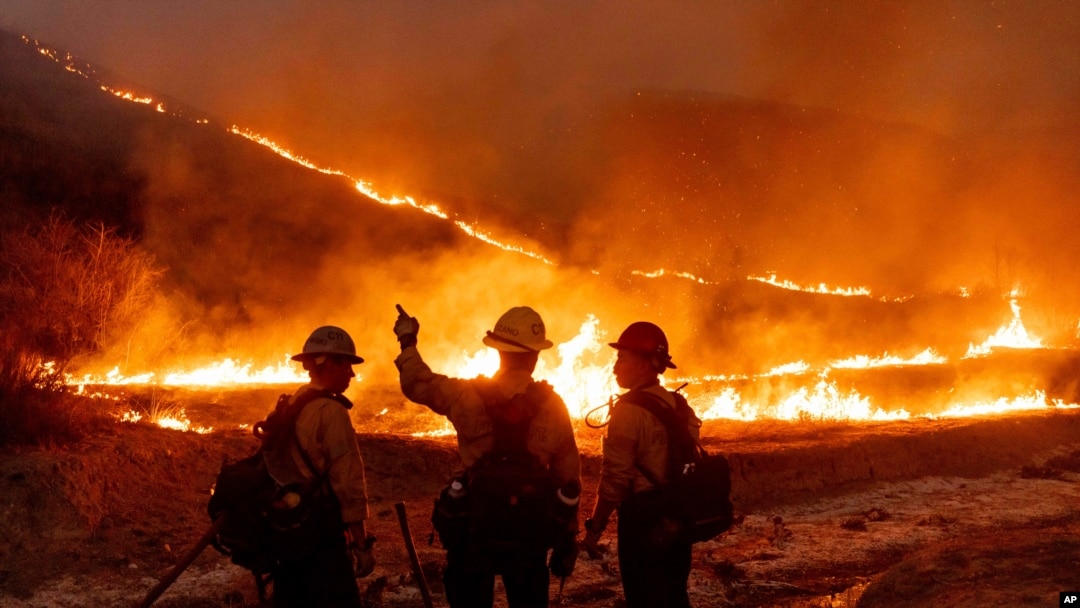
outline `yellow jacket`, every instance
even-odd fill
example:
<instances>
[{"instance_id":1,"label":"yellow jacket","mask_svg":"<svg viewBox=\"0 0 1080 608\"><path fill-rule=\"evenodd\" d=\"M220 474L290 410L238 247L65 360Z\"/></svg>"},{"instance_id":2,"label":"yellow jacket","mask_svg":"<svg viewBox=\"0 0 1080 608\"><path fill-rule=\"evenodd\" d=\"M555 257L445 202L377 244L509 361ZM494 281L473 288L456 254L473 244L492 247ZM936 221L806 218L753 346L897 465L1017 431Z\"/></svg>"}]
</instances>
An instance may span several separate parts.
<instances>
[{"instance_id":1,"label":"yellow jacket","mask_svg":"<svg viewBox=\"0 0 1080 608\"><path fill-rule=\"evenodd\" d=\"M471 380L453 378L432 372L415 347L407 347L394 361L400 372L401 388L405 396L412 401L429 407L433 412L447 417L456 430L459 450L463 466L468 468L493 447L492 422L485 409L485 403L479 391L482 383L493 381L503 396L508 397L524 392L533 380L530 373L516 370L498 373L490 380L483 378ZM552 391L531 423L526 447L550 470L559 488L572 481L580 485L580 461L569 413L561 398Z\"/></svg>"},{"instance_id":2,"label":"yellow jacket","mask_svg":"<svg viewBox=\"0 0 1080 608\"><path fill-rule=\"evenodd\" d=\"M317 397L307 404L299 414L296 424L297 438L318 471L310 471L292 438L287 439L289 457L281 458L267 455L266 463L271 475L279 484L310 483L321 473L329 471L327 478L339 502L344 523L349 524L366 520L368 516L368 504L364 467L355 432L347 410L339 401L326 397ZM297 390L290 399L290 403L295 403L298 396L309 390L322 390L317 385L309 384Z\"/></svg>"},{"instance_id":3,"label":"yellow jacket","mask_svg":"<svg viewBox=\"0 0 1080 608\"><path fill-rule=\"evenodd\" d=\"M603 445L603 462L598 498L617 504L634 493L643 491L654 487L637 468L636 463L643 467L662 483L667 482L668 448L668 433L662 422L644 408L628 402L616 403L612 410ZM660 397L665 406L674 409L675 395L657 384L642 390ZM689 426L691 434L696 440L700 435L696 417L692 417Z\"/></svg>"}]
</instances>

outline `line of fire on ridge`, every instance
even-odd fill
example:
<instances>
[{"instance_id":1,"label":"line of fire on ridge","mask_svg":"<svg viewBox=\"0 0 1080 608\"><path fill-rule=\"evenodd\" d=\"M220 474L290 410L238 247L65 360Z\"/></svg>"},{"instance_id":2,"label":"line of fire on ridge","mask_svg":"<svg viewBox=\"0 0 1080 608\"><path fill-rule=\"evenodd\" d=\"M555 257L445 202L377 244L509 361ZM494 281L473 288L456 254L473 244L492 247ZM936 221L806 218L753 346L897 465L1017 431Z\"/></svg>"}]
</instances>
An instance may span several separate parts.
<instances>
[{"instance_id":1,"label":"line of fire on ridge","mask_svg":"<svg viewBox=\"0 0 1080 608\"><path fill-rule=\"evenodd\" d=\"M227 131L267 148L282 157L306 168L328 175L346 178L352 182L356 190L365 196L382 204L391 206L406 205L433 216L450 221L467 235L509 252L519 253L549 265L556 265L552 260L540 253L500 241L476 225L452 218L435 203L420 203L413 196L384 195L378 192L370 182L353 177L340 170L321 166L302 156L253 131L233 125ZM180 111L167 108L164 102L155 102L152 97L114 88L100 81L89 64L79 61L70 53L60 53L24 35L21 39L27 44L33 45L43 55L63 66L66 70L96 82L100 89L124 100L145 105L153 105L158 112L167 113L176 117L185 118ZM865 287L831 287L823 283L816 286L804 286L791 281L778 279L774 272L764 276L749 275L746 280L757 281L785 289L833 295L872 297L870 289ZM660 270L648 272L634 270L631 274L651 278L669 275L707 285L718 284L687 272ZM199 124L209 124L209 119L202 118L192 121ZM908 299L903 297L896 300Z\"/></svg>"},{"instance_id":2,"label":"line of fire on ridge","mask_svg":"<svg viewBox=\"0 0 1080 608\"><path fill-rule=\"evenodd\" d=\"M843 395L825 379L828 369L861 368L884 366L944 364L946 359L927 349L908 360L886 354L877 358L861 355L831 363L820 372L822 378L812 391L801 389L773 408L781 419L795 416L816 402L846 403L843 418L892 419L909 417L906 411L884 412L871 408L868 399L855 393ZM160 380L154 380L154 373L123 377L117 368L102 377L69 378L67 382L83 391L86 385L160 384L170 386L220 386L223 380L234 385L292 383L305 380L287 363L255 371L230 359L198 370L165 374ZM541 254L501 242L475 226L452 218L435 203L418 203L412 196L382 196L367 182L354 178L339 170L322 167L249 130L233 126L226 130L268 148L280 156L310 169L351 180L359 193L385 205L406 205L454 224L468 235L505 250L522 254L549 265L555 263ZM23 35L22 40L70 72L97 82L100 89L121 99L154 107L159 112L186 119L179 110L173 110L149 97L114 88L99 81L89 64L78 62L70 52L62 54ZM1012 302L1013 320L980 345L971 345L965 358L987 355L993 347L1042 348L1041 340L1029 336L1020 319L1020 310L1014 292ZM960 405L938 416L965 415L1046 407L1045 395L1037 394L988 404ZM762 276L750 275L747 279L790 290L850 297L874 297L867 287L842 288L825 285L808 286L777 278L775 272ZM705 417L726 417L745 420L757 418L757 412L740 405L738 393L729 387L700 413ZM631 271L635 275L651 278L671 276L705 285L717 283L685 272L661 269L651 272ZM801 361L772 369L763 375L803 374L811 370ZM161 416L157 422L163 426L190 431L189 424L170 416ZM492 364L479 353L464 363L479 369ZM554 376L572 373L576 385L582 371L571 366L570 372L554 369ZM731 381L731 377L711 376L690 381ZM593 317L583 325L582 336L590 325L594 333L596 321ZM911 297L877 298L886 301L903 301ZM208 125L209 119L199 118L192 122ZM127 419L137 419L139 415L131 412ZM967 297L966 289L960 288L961 296ZM611 381L605 366L602 373ZM572 395L574 386L564 391Z\"/></svg>"}]
</instances>

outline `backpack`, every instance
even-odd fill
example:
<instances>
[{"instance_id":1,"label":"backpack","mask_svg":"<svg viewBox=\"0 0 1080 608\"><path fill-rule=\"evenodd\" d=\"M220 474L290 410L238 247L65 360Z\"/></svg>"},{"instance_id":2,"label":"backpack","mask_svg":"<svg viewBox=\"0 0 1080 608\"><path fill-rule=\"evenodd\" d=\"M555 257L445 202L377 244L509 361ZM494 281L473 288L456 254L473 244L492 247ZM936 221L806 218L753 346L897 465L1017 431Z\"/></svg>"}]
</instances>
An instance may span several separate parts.
<instances>
[{"instance_id":1,"label":"backpack","mask_svg":"<svg viewBox=\"0 0 1080 608\"><path fill-rule=\"evenodd\" d=\"M661 545L677 540L693 543L710 540L729 529L734 521L733 505L730 499L731 481L729 464L722 454L709 454L690 434L688 426L696 417L683 396L675 392L676 406L674 410L661 405L659 398L644 391L630 391L618 401L636 405L652 413L668 430L668 458L667 483L661 484L655 475L637 463L634 464L653 485L653 489L632 494L620 506L620 517L626 518L642 529L648 529L654 541Z\"/></svg>"},{"instance_id":2,"label":"backpack","mask_svg":"<svg viewBox=\"0 0 1080 608\"><path fill-rule=\"evenodd\" d=\"M527 444L530 427L541 406L554 390L546 382L533 382L525 391L508 398L502 397L494 385L481 391L487 413L492 421L493 447L468 469L466 489L469 507L469 538L483 542L489 550L546 549L551 547L558 523L556 515L556 482L548 468L542 464L538 456L528 451Z\"/></svg>"},{"instance_id":3,"label":"backpack","mask_svg":"<svg viewBox=\"0 0 1080 608\"><path fill-rule=\"evenodd\" d=\"M208 506L209 518L215 523L221 518L221 525L210 543L220 552L230 558L232 562L259 575L271 572L280 562L301 557L311 550L319 539L333 530L333 521L341 521L336 499L326 482L327 472L319 472L305 451L299 450L309 470L316 472L316 481L308 484L279 485L272 477L266 465L266 456L284 448L289 440L298 443L295 432L296 420L303 408L315 398L330 397L351 405L344 397L333 395L326 391L305 391L292 405L287 394L280 396L275 408L265 420L255 424L253 430L262 443L255 453L239 460L224 462L218 474Z\"/></svg>"}]
</instances>

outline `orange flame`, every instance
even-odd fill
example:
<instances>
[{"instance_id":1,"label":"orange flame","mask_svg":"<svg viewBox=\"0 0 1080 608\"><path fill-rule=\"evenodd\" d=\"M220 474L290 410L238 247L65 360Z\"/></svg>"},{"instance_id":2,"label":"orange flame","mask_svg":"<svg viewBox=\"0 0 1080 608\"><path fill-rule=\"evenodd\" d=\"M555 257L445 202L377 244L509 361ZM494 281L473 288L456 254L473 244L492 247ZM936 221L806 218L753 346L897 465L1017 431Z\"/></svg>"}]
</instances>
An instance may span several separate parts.
<instances>
[{"instance_id":1,"label":"orange flame","mask_svg":"<svg viewBox=\"0 0 1080 608\"><path fill-rule=\"evenodd\" d=\"M785 289L805 292L825 294L845 296L862 296L871 297L871 291L865 287L844 288L832 287L822 283L815 287L808 287L799 285L791 281L785 280L778 280L775 273L771 273L767 276L751 276L747 279L757 281Z\"/></svg>"},{"instance_id":2,"label":"orange flame","mask_svg":"<svg viewBox=\"0 0 1080 608\"><path fill-rule=\"evenodd\" d=\"M1004 347L1022 349L1043 348L1042 340L1029 335L1023 324L1020 314L1021 310L1015 297L1009 302L1013 313L1013 317L1009 324L1001 328L980 345L971 344L964 358L986 356L996 347Z\"/></svg>"},{"instance_id":3,"label":"orange flame","mask_svg":"<svg viewBox=\"0 0 1080 608\"><path fill-rule=\"evenodd\" d=\"M115 386L132 385L190 386L195 387L213 387L270 384L291 384L307 382L308 377L297 372L287 355L283 363L252 370L253 363L241 364L233 359L227 358L209 365L191 370L173 370L160 375L153 372L148 372L131 375L123 375L117 366L103 375L84 374L81 378L70 375L65 378L66 385L82 387L89 385Z\"/></svg>"},{"instance_id":4,"label":"orange flame","mask_svg":"<svg viewBox=\"0 0 1080 608\"><path fill-rule=\"evenodd\" d=\"M946 358L936 354L933 349L929 348L908 359L886 354L880 357L874 358L863 355L857 355L848 359L830 362L827 367L839 369L862 369L878 367L916 365L943 364L947 362Z\"/></svg>"},{"instance_id":5,"label":"orange flame","mask_svg":"<svg viewBox=\"0 0 1080 608\"><path fill-rule=\"evenodd\" d=\"M689 397L691 403L703 418L729 418L746 421L766 417L788 420L808 418L891 420L909 418L907 411L885 412L873 406L868 398L855 391L843 392L827 379L827 370L884 366L942 364L946 360L928 349L908 360L887 354L877 358L861 355L828 364L812 389L801 388L772 404L747 403L733 386ZM598 320L591 314L582 325L578 336L558 347L559 364L551 369L538 364L536 377L550 381L563 397L574 417L583 417L594 405L606 403L617 390L611 375L612 353L603 351ZM156 372L125 376L116 368L104 375L67 379L83 395L87 385L159 384L173 386L232 386L307 382L289 363L252 372L250 363L242 366L232 359L228 359L197 370L168 372L159 378ZM321 167L260 135L233 126L227 130L266 147L285 158L310 169L352 180L358 192L384 205L408 205L420 211L452 222L468 235L505 250L520 253L549 265L555 264L541 254L498 241L475 226L452 218L435 204L418 202L411 197L381 196L369 183L350 177L342 171ZM1042 348L1042 341L1026 333L1013 292L1013 320L979 346L971 345L966 357L983 356L995 347ZM1008 411L1020 411L1050 407L1041 392L1029 396L1010 399L1003 398L990 403L958 404L938 416L965 416ZM868 287L803 286L772 274L746 278L784 289L848 297L874 297ZM462 354L461 359L445 367L461 378L492 374L498 366L498 357L492 349ZM69 71L89 79L94 77L89 65L79 65L70 53L63 55L23 35L22 40ZM669 275L706 285L718 284L686 272L659 270L651 272L632 271L637 275L653 278ZM202 432L206 429L192 428L182 410L175 416L162 415L156 422L165 427ZM764 376L808 373L810 366L800 361L768 370ZM122 99L148 105L154 100L101 84L102 89ZM687 383L730 382L734 377L708 376L703 379L689 378ZM446 425L441 429L420 432L431 437L453 433ZM164 103L155 104L156 111L167 112ZM960 295L968 298L967 288L960 287ZM1053 407L1077 407L1056 402ZM198 118L195 122L204 125L210 121ZM139 413L125 416L138 420ZM892 299L907 300L910 296Z\"/></svg>"}]
</instances>

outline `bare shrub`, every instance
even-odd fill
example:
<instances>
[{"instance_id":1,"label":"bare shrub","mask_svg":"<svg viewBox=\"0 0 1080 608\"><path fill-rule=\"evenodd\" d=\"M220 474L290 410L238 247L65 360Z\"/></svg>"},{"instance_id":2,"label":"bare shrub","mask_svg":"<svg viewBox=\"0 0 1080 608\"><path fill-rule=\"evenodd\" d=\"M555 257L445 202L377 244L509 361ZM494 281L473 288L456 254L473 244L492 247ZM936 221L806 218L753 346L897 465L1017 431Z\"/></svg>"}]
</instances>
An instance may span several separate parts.
<instances>
[{"instance_id":1,"label":"bare shrub","mask_svg":"<svg viewBox=\"0 0 1080 608\"><path fill-rule=\"evenodd\" d=\"M115 230L99 224L80 227L55 214L41 225L0 235L0 387L0 444L14 442L34 442L72 434L82 421L72 418L73 411L62 411L65 400L64 371L74 358L100 351L114 338L134 325L152 301L160 273L151 256L140 250L133 240L116 235Z\"/></svg>"}]
</instances>

